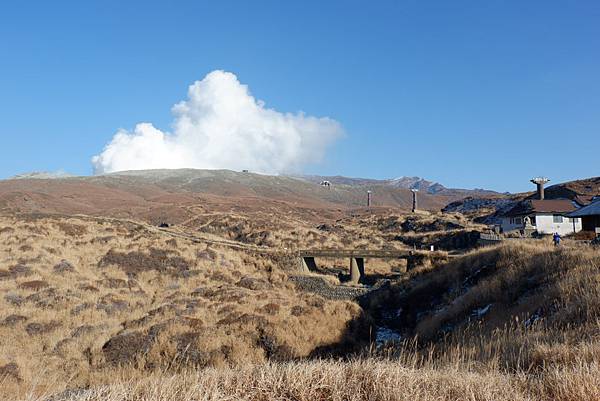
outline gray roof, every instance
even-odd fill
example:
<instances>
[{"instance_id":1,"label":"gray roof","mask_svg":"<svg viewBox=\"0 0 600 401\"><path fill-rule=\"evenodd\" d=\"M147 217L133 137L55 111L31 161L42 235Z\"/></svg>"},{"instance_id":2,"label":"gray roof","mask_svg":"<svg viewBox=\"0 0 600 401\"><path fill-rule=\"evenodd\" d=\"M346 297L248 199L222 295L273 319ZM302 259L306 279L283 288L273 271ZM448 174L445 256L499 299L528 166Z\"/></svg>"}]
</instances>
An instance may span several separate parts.
<instances>
[{"instance_id":1,"label":"gray roof","mask_svg":"<svg viewBox=\"0 0 600 401\"><path fill-rule=\"evenodd\" d=\"M600 200L598 200L588 205L577 210L567 215L569 217L580 217L585 216L600 215Z\"/></svg>"}]
</instances>

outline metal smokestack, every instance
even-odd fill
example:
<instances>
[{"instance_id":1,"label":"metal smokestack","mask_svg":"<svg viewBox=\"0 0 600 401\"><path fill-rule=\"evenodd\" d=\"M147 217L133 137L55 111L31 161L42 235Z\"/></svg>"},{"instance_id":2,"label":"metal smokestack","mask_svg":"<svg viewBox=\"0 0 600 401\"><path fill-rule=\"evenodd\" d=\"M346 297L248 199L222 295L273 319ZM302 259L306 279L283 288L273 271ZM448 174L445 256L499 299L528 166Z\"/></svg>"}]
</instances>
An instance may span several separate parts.
<instances>
[{"instance_id":1,"label":"metal smokestack","mask_svg":"<svg viewBox=\"0 0 600 401\"><path fill-rule=\"evenodd\" d=\"M372 193L371 191L367 191L367 207L371 207L372 201Z\"/></svg>"},{"instance_id":2,"label":"metal smokestack","mask_svg":"<svg viewBox=\"0 0 600 401\"><path fill-rule=\"evenodd\" d=\"M417 192L420 190L416 189L411 189L412 195L412 210L413 214L418 208Z\"/></svg>"},{"instance_id":3,"label":"metal smokestack","mask_svg":"<svg viewBox=\"0 0 600 401\"><path fill-rule=\"evenodd\" d=\"M537 177L532 179L531 180L532 183L536 184L537 190L537 195L539 200L544 200L545 195L544 192L544 185L551 180L545 177Z\"/></svg>"}]
</instances>

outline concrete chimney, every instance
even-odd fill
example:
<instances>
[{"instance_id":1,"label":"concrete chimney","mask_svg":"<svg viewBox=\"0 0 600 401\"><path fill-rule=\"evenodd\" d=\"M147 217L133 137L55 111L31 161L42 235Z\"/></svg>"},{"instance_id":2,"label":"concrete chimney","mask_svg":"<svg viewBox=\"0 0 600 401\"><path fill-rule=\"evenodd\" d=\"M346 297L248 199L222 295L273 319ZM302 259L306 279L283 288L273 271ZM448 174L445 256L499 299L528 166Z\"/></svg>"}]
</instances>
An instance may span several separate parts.
<instances>
[{"instance_id":1,"label":"concrete chimney","mask_svg":"<svg viewBox=\"0 0 600 401\"><path fill-rule=\"evenodd\" d=\"M531 180L532 183L536 184L537 188L537 196L539 200L544 200L545 195L544 194L544 185L551 180L545 177L537 177L532 179Z\"/></svg>"},{"instance_id":2,"label":"concrete chimney","mask_svg":"<svg viewBox=\"0 0 600 401\"><path fill-rule=\"evenodd\" d=\"M367 207L371 207L372 201L372 193L371 191L367 191Z\"/></svg>"},{"instance_id":3,"label":"concrete chimney","mask_svg":"<svg viewBox=\"0 0 600 401\"><path fill-rule=\"evenodd\" d=\"M418 209L418 205L417 194L419 190L417 189L411 189L412 195L412 212L414 213Z\"/></svg>"}]
</instances>

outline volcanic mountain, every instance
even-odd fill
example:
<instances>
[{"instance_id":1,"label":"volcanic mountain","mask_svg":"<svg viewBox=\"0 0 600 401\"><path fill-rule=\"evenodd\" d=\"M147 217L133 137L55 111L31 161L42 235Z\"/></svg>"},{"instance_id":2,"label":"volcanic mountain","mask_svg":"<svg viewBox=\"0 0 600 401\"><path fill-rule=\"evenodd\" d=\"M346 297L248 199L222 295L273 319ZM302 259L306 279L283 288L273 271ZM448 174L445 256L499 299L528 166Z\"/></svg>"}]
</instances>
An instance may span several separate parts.
<instances>
[{"instance_id":1,"label":"volcanic mountain","mask_svg":"<svg viewBox=\"0 0 600 401\"><path fill-rule=\"evenodd\" d=\"M231 206L258 209L276 205L288 207L338 210L365 207L367 190L373 192L373 206L409 209L412 204L411 188L420 188L419 205L423 209L438 210L450 202L469 196L480 196L492 193L492 191L449 189L439 184L416 178L389 180L377 180L356 178L308 176L299 177L285 176L274 176L225 170L206 170L181 169L177 170L157 170L129 171L97 176L69 177L38 175L32 176L22 175L17 179L0 180L0 208L7 211L57 213L75 213L121 217L162 218L175 222L186 218L186 207L194 205L210 205L215 208ZM318 184L326 179L333 184L327 188Z\"/></svg>"}]
</instances>

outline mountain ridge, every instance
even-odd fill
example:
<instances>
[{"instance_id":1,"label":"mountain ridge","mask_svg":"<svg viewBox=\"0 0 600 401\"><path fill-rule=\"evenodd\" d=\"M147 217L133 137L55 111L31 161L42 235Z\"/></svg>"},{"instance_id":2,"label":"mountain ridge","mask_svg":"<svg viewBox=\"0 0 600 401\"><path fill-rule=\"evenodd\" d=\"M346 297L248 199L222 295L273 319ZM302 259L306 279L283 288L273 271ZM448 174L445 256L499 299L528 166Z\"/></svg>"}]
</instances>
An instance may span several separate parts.
<instances>
[{"instance_id":1,"label":"mountain ridge","mask_svg":"<svg viewBox=\"0 0 600 401\"><path fill-rule=\"evenodd\" d=\"M378 179L354 177L349 177L337 175L333 176L317 175L291 175L291 177L302 179L315 183L319 183L324 181L328 181L334 185L363 185L374 184L379 185L383 184L398 188L406 189L410 190L415 189L425 193L434 194L440 193L444 191L458 191L494 194L498 194L498 192L492 190L475 188L476 189L453 188L449 188L440 183L416 176L400 176L396 178L386 179Z\"/></svg>"},{"instance_id":2,"label":"mountain ridge","mask_svg":"<svg viewBox=\"0 0 600 401\"><path fill-rule=\"evenodd\" d=\"M247 208L257 210L267 210L271 208L303 208L313 210L345 210L365 207L367 203L367 191L372 192L372 207L387 207L408 210L412 207L412 192L408 189L392 185L389 180L355 179L338 177L330 187L319 186L322 177L302 178L279 175L273 176L227 170L208 170L182 169L178 170L143 170L119 172L103 175L46 179L34 178L0 180L0 208L9 211L59 213L77 213L95 215L123 216L151 220L161 213L170 221L185 219L187 207L198 207L204 203L223 208ZM419 194L419 207L425 210L438 211L448 203L470 195L480 195L469 191L446 189L433 194L424 191Z\"/></svg>"}]
</instances>

